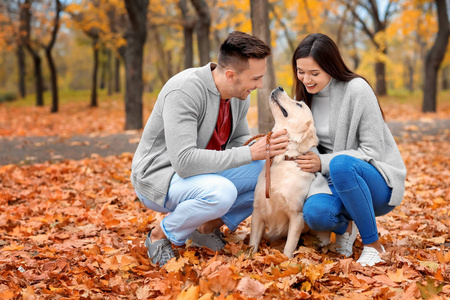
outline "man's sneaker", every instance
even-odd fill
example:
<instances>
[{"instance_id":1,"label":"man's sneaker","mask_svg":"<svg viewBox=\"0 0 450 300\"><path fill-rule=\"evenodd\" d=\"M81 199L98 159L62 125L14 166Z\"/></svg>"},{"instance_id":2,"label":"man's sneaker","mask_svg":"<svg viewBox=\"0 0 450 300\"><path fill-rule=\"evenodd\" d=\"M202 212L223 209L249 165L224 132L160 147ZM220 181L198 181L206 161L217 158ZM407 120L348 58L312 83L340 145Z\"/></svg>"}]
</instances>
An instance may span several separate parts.
<instances>
[{"instance_id":1,"label":"man's sneaker","mask_svg":"<svg viewBox=\"0 0 450 300\"><path fill-rule=\"evenodd\" d=\"M362 267L363 266L372 266L380 262L384 262L385 261L381 259L380 254L375 248L371 247L364 246L363 250L360 257L357 261L357 263L360 263ZM383 246L380 246L382 247L382 252L386 252Z\"/></svg>"},{"instance_id":2,"label":"man's sneaker","mask_svg":"<svg viewBox=\"0 0 450 300\"><path fill-rule=\"evenodd\" d=\"M147 253L149 258L150 258L152 263L157 264L158 262L160 266L165 265L171 258L175 256L173 251L171 242L167 239L161 239L151 243L151 234L152 230L148 234L145 243L145 245L148 249Z\"/></svg>"},{"instance_id":3,"label":"man's sneaker","mask_svg":"<svg viewBox=\"0 0 450 300\"><path fill-rule=\"evenodd\" d=\"M350 257L353 253L353 245L356 239L358 232L357 226L356 225L354 221L350 221L352 224L351 234L350 235L347 231L342 235L336 235L336 251L341 254L347 257Z\"/></svg>"},{"instance_id":4,"label":"man's sneaker","mask_svg":"<svg viewBox=\"0 0 450 300\"><path fill-rule=\"evenodd\" d=\"M225 247L226 243L227 242L223 239L223 235L220 230L221 229L215 229L213 233L205 234L201 233L197 230L187 238L192 240L192 246L201 247L205 247L210 249L214 251L219 251Z\"/></svg>"}]
</instances>

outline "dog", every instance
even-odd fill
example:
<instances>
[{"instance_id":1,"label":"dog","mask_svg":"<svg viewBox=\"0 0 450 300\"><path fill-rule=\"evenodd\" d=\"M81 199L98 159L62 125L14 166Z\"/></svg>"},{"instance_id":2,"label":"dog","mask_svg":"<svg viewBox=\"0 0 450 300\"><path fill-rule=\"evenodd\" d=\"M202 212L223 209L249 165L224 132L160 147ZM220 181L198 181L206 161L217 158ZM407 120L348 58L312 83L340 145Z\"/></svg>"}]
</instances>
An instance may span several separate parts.
<instances>
[{"instance_id":1,"label":"dog","mask_svg":"<svg viewBox=\"0 0 450 300\"><path fill-rule=\"evenodd\" d=\"M307 152L313 147L318 146L318 140L311 111L303 101L293 101L281 87L272 91L269 101L269 105L275 121L273 132L286 128L289 141L285 154L274 156L270 170L270 196L266 199L266 180L265 167L259 175L254 196L254 208L251 220L251 229L249 246L253 248L253 252L257 252L260 241L267 227L267 237L272 241L288 236L283 253L290 258L297 247L301 234L309 230L303 219L302 209L308 193L310 185L316 175L301 170L294 161L297 156ZM319 237L323 245L329 243L329 233L321 233Z\"/></svg>"}]
</instances>

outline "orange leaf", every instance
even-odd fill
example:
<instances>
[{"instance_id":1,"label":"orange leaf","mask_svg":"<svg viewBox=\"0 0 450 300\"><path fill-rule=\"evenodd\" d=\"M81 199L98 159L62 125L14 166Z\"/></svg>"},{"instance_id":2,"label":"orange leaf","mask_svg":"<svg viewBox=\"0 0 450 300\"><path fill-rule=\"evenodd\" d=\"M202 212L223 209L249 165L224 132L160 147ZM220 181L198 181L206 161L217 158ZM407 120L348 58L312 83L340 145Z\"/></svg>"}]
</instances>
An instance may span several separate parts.
<instances>
[{"instance_id":1,"label":"orange leaf","mask_svg":"<svg viewBox=\"0 0 450 300\"><path fill-rule=\"evenodd\" d=\"M378 275L373 277L377 282L383 283L382 284L395 287L397 284L385 275Z\"/></svg>"},{"instance_id":2,"label":"orange leaf","mask_svg":"<svg viewBox=\"0 0 450 300\"><path fill-rule=\"evenodd\" d=\"M22 250L24 247L24 245L20 245L13 243L9 246L6 246L2 248L2 251L11 251Z\"/></svg>"},{"instance_id":3,"label":"orange leaf","mask_svg":"<svg viewBox=\"0 0 450 300\"><path fill-rule=\"evenodd\" d=\"M185 264L189 262L189 258L185 257L181 257L183 258L173 259L175 258L170 259L168 263L164 265L164 269L165 269L170 273L174 273L178 272L183 268Z\"/></svg>"},{"instance_id":4,"label":"orange leaf","mask_svg":"<svg viewBox=\"0 0 450 300\"><path fill-rule=\"evenodd\" d=\"M178 295L177 300L197 300L199 296L200 287L198 286L190 286L186 291L186 289L184 290Z\"/></svg>"},{"instance_id":5,"label":"orange leaf","mask_svg":"<svg viewBox=\"0 0 450 300\"><path fill-rule=\"evenodd\" d=\"M408 279L404 277L403 273L403 269L398 269L394 272L388 270L387 273L388 276L392 281L400 283Z\"/></svg>"}]
</instances>

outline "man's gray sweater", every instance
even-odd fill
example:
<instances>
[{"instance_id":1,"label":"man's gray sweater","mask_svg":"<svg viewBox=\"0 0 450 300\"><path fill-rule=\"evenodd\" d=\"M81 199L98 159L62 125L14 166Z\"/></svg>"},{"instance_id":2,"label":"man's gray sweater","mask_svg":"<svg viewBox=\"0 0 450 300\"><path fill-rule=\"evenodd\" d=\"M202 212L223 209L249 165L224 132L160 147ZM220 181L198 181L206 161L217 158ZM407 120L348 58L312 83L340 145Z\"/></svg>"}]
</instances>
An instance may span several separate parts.
<instances>
[{"instance_id":1,"label":"man's gray sweater","mask_svg":"<svg viewBox=\"0 0 450 300\"><path fill-rule=\"evenodd\" d=\"M247 164L252 163L250 147L241 145L251 137L246 117L249 106L250 100L231 99L232 126L226 150L222 151L209 150L205 149L212 135L216 125L220 102L220 94L213 80L212 71L216 64L211 63L203 67L187 69L171 78L164 86L159 95L150 117L146 125L132 162L131 181L137 191L148 199L163 207L171 179L175 172L182 178L200 174L217 172Z\"/></svg>"}]
</instances>

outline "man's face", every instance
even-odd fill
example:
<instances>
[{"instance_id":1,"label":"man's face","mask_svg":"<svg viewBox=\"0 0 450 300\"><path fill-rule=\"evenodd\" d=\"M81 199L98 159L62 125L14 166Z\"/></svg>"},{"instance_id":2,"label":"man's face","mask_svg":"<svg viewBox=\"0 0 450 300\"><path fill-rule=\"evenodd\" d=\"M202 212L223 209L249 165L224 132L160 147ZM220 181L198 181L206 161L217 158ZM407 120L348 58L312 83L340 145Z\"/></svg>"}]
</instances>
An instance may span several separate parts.
<instances>
[{"instance_id":1,"label":"man's face","mask_svg":"<svg viewBox=\"0 0 450 300\"><path fill-rule=\"evenodd\" d=\"M266 59L249 59L249 67L241 72L237 73L233 81L232 92L233 96L241 100L245 100L250 94L253 90L259 88L260 90L263 86L263 77L266 72Z\"/></svg>"}]
</instances>

